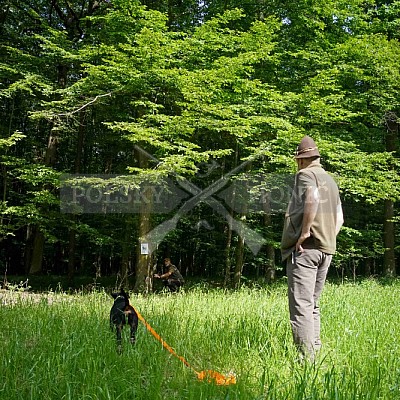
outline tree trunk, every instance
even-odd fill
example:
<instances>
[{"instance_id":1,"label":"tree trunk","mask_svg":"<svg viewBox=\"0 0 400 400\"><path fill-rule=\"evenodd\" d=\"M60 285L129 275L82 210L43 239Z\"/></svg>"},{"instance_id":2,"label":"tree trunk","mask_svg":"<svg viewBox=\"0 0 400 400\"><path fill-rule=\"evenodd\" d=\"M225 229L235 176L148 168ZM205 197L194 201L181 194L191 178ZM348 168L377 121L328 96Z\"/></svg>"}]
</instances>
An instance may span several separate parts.
<instances>
[{"instance_id":1,"label":"tree trunk","mask_svg":"<svg viewBox=\"0 0 400 400\"><path fill-rule=\"evenodd\" d=\"M373 276L372 275L372 267L371 269L372 259L369 257L365 259L364 272L364 276L369 277Z\"/></svg>"},{"instance_id":2,"label":"tree trunk","mask_svg":"<svg viewBox=\"0 0 400 400\"><path fill-rule=\"evenodd\" d=\"M269 236L266 246L266 251L267 259L265 269L265 277L267 282L271 282L275 280L276 276L275 253L275 249L272 243L271 233L267 236ZM271 210L270 197L268 193L264 193L263 203L264 217L264 225L270 232L272 227L271 214Z\"/></svg>"},{"instance_id":3,"label":"tree trunk","mask_svg":"<svg viewBox=\"0 0 400 400\"><path fill-rule=\"evenodd\" d=\"M43 233L36 226L34 234L32 251L30 259L30 265L29 274L40 274L42 271L42 264L44 248L45 239Z\"/></svg>"},{"instance_id":4,"label":"tree trunk","mask_svg":"<svg viewBox=\"0 0 400 400\"><path fill-rule=\"evenodd\" d=\"M395 257L395 253L394 249L395 245L395 232L393 219L394 217L394 202L391 200L385 200L384 205L384 245L385 249L384 256L384 264L383 271L384 275L392 277L396 275Z\"/></svg>"},{"instance_id":5,"label":"tree trunk","mask_svg":"<svg viewBox=\"0 0 400 400\"><path fill-rule=\"evenodd\" d=\"M39 226L36 226L33 231L34 233L32 256L30 260L29 274L37 274L41 273L42 269L42 261L44 250L45 239L44 235ZM51 131L45 155L45 166L51 166L55 164L57 149L58 140L56 136Z\"/></svg>"},{"instance_id":6,"label":"tree trunk","mask_svg":"<svg viewBox=\"0 0 400 400\"><path fill-rule=\"evenodd\" d=\"M231 283L231 259L230 257L231 253L232 231L231 227L227 223L225 230L226 234L226 238L225 257L225 266L224 283L224 287L228 287Z\"/></svg>"},{"instance_id":7,"label":"tree trunk","mask_svg":"<svg viewBox=\"0 0 400 400\"><path fill-rule=\"evenodd\" d=\"M224 287L229 287L232 283L232 267L231 258L232 236L232 229L229 223L228 223L225 228L226 236L225 259L225 266ZM231 200L234 205L235 201L236 192L234 188L232 195L232 199ZM234 216L232 211L228 211L231 215L232 219Z\"/></svg>"},{"instance_id":8,"label":"tree trunk","mask_svg":"<svg viewBox=\"0 0 400 400\"><path fill-rule=\"evenodd\" d=\"M243 270L244 260L245 242L244 237L244 232L238 232L238 241L235 253L235 264L233 280L233 284L235 288L239 288L241 280ZM246 181L243 183L246 190L243 191L243 194L239 194L240 198L236 203L242 207L239 213L242 224L246 223L245 222L248 209L247 193L248 185ZM245 173L251 169L251 162L245 167ZM236 149L236 160L239 160L239 153ZM239 193L235 193L234 196L237 197Z\"/></svg>"},{"instance_id":9,"label":"tree trunk","mask_svg":"<svg viewBox=\"0 0 400 400\"><path fill-rule=\"evenodd\" d=\"M147 254L143 254L141 250L141 243L139 243L137 254L136 272L135 281L134 291L137 293L150 293L152 290L152 268L153 270L152 261L152 257L151 253ZM139 230L140 238L143 238L149 230L145 228L149 226L146 216L142 215L140 217Z\"/></svg>"},{"instance_id":10,"label":"tree trunk","mask_svg":"<svg viewBox=\"0 0 400 400\"><path fill-rule=\"evenodd\" d=\"M395 229L393 220L394 216L394 201L388 198L384 203L384 245L385 249L384 258L383 274L386 276L396 276L395 258ZM393 152L397 151L397 145L399 125L397 115L392 112L386 114L386 124L387 128L386 141L386 150L389 152Z\"/></svg>"},{"instance_id":11,"label":"tree trunk","mask_svg":"<svg viewBox=\"0 0 400 400\"><path fill-rule=\"evenodd\" d=\"M71 215L71 225L69 232L68 257L68 280L70 285L72 285L75 273L76 255L76 233L75 226L77 218L76 215ZM74 173L79 174L81 170L81 165L82 161L85 132L84 125L85 116L84 112L80 112L80 121L79 125L77 143L77 147L74 164Z\"/></svg>"},{"instance_id":12,"label":"tree trunk","mask_svg":"<svg viewBox=\"0 0 400 400\"><path fill-rule=\"evenodd\" d=\"M240 287L240 284L242 275L244 260L244 253L245 243L242 235L239 234L238 239L238 241L235 253L235 267L234 271L233 284L236 289ZM244 214L241 218L241 220L244 224L246 218Z\"/></svg>"},{"instance_id":13,"label":"tree trunk","mask_svg":"<svg viewBox=\"0 0 400 400\"><path fill-rule=\"evenodd\" d=\"M76 233L74 228L70 228L69 232L68 251L68 282L70 286L72 286L74 278L75 272L75 264L76 262L75 258L76 248ZM75 220L76 216L72 216L73 220Z\"/></svg>"},{"instance_id":14,"label":"tree trunk","mask_svg":"<svg viewBox=\"0 0 400 400\"><path fill-rule=\"evenodd\" d=\"M42 270L42 260L44 251L44 247L45 241L44 235L41 231L39 226L34 229L34 235L32 255L30 269L29 268L30 273L34 273L39 274ZM58 140L57 131L52 129L55 127L52 125L50 130L50 134L47 147L45 154L44 162L46 166L54 166L56 162L58 145ZM58 65L58 83L61 88L65 88L67 83L67 67Z\"/></svg>"},{"instance_id":15,"label":"tree trunk","mask_svg":"<svg viewBox=\"0 0 400 400\"><path fill-rule=\"evenodd\" d=\"M144 199L140 205L139 222L139 240L140 242L138 246L137 257L135 282L134 291L137 293L149 293L152 289L152 256L150 250L148 254L144 254L141 244L146 235L150 230L150 219L152 208L152 195L151 190L144 189L143 197ZM148 161L143 152L137 151L137 154L140 168L146 168L148 165Z\"/></svg>"},{"instance_id":16,"label":"tree trunk","mask_svg":"<svg viewBox=\"0 0 400 400\"><path fill-rule=\"evenodd\" d=\"M29 272L31 265L33 246L33 241L34 237L33 232L33 228L31 225L27 225L26 230L25 248L24 251L24 269L26 274L29 274Z\"/></svg>"},{"instance_id":17,"label":"tree trunk","mask_svg":"<svg viewBox=\"0 0 400 400\"><path fill-rule=\"evenodd\" d=\"M131 257L132 253L132 245L133 247L132 240L132 219L131 215L128 215L126 220L125 227L124 240L122 246L122 251L121 274L121 288L129 288L129 279L128 279L132 261Z\"/></svg>"},{"instance_id":18,"label":"tree trunk","mask_svg":"<svg viewBox=\"0 0 400 400\"><path fill-rule=\"evenodd\" d=\"M243 269L244 261L245 243L244 236L244 232L238 232L238 241L235 253L235 267L234 271L233 284L235 288L239 288L241 280ZM248 203L244 198L240 198L240 204L242 204L242 209L240 215L240 219L243 225L246 220L246 216L248 209ZM247 188L247 183L246 186Z\"/></svg>"}]
</instances>

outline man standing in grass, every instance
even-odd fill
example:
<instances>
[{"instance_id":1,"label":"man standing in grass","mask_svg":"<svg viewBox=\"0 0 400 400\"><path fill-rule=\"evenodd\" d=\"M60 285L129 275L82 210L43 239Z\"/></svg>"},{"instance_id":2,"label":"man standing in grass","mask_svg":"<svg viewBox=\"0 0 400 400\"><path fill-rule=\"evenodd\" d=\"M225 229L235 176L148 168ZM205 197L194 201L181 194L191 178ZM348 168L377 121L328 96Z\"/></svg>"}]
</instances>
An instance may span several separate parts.
<instances>
[{"instance_id":1,"label":"man standing in grass","mask_svg":"<svg viewBox=\"0 0 400 400\"><path fill-rule=\"evenodd\" d=\"M314 361L315 353L321 348L320 329L320 315L318 303L325 281L332 257L336 249L336 237L343 223L343 216L338 187L334 180L321 166L319 150L311 137L305 136L299 144L295 157L298 169L292 194L285 217L281 245L282 259L287 261L288 293L290 320L294 341L302 357Z\"/></svg>"}]
</instances>

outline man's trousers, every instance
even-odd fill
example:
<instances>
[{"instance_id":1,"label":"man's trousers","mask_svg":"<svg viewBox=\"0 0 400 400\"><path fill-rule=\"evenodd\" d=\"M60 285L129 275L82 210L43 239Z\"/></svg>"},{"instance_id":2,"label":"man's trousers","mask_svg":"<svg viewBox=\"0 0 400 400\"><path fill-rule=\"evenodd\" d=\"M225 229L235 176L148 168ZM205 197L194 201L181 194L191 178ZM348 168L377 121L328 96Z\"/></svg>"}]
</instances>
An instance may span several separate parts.
<instances>
[{"instance_id":1,"label":"man's trousers","mask_svg":"<svg viewBox=\"0 0 400 400\"><path fill-rule=\"evenodd\" d=\"M320 312L318 302L324 286L328 270L333 256L314 249L304 249L303 252L293 252L287 262L288 293L290 320L294 343L298 348L301 354L311 361L314 360L315 352L320 349L321 345L320 332Z\"/></svg>"}]
</instances>

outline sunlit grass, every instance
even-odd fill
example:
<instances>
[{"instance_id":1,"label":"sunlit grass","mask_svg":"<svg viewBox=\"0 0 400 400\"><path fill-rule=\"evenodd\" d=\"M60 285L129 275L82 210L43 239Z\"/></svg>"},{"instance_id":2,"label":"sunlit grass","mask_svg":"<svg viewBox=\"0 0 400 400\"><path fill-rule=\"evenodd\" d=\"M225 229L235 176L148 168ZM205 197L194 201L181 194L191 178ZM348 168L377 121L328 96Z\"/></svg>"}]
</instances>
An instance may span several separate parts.
<instances>
[{"instance_id":1,"label":"sunlit grass","mask_svg":"<svg viewBox=\"0 0 400 400\"><path fill-rule=\"evenodd\" d=\"M400 347L399 316L400 281L393 281L385 285L371 280L356 284L327 284L321 299L323 349L315 365L302 365L297 363L288 323L286 291L285 283L254 289L244 288L235 292L199 288L173 295L166 293L148 296L131 296L131 302L168 344L187 360L196 371L212 369L224 374L235 373L238 384L226 387L196 380L196 374L164 349L140 323L136 345L132 347L128 339L128 329L124 332L122 356L117 353L114 334L109 330L108 317L113 298L102 292L69 296L61 293L44 295L40 297L17 293L1 292L0 323L1 358L0 369L0 399L11 399L203 399L400 399Z\"/></svg>"}]
</instances>

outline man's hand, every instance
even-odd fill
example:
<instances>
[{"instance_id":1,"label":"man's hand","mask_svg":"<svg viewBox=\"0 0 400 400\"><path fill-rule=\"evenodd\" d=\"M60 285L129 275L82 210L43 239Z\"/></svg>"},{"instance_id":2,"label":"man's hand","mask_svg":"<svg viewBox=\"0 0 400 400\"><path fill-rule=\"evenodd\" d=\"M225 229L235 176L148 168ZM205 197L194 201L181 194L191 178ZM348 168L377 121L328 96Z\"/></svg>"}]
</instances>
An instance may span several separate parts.
<instances>
[{"instance_id":1,"label":"man's hand","mask_svg":"<svg viewBox=\"0 0 400 400\"><path fill-rule=\"evenodd\" d=\"M158 278L159 280L160 276L159 274L158 274L154 274L154 278Z\"/></svg>"},{"instance_id":2,"label":"man's hand","mask_svg":"<svg viewBox=\"0 0 400 400\"><path fill-rule=\"evenodd\" d=\"M301 253L302 252L304 251L303 247L301 246L304 241L311 236L311 233L309 232L305 232L304 234L303 232L296 243L296 251Z\"/></svg>"}]
</instances>

